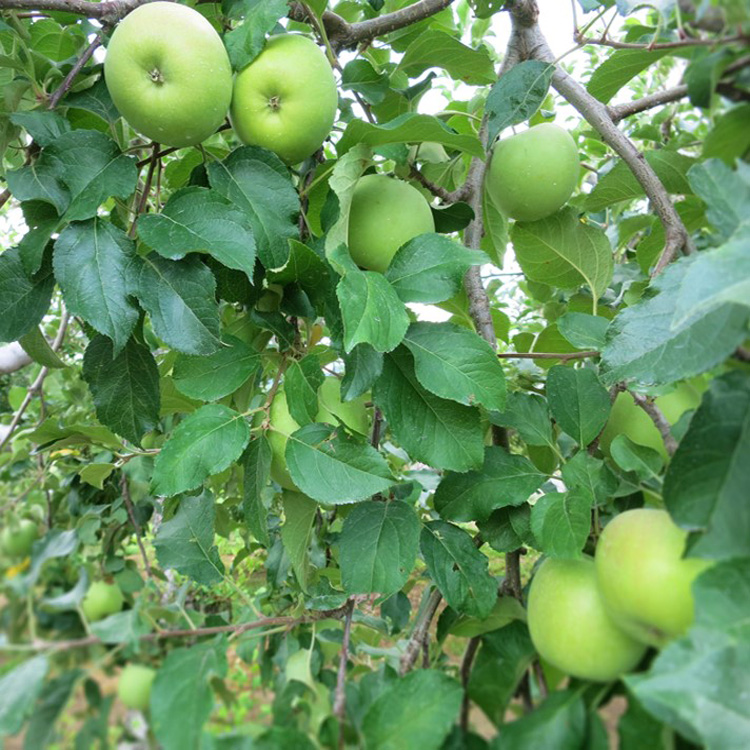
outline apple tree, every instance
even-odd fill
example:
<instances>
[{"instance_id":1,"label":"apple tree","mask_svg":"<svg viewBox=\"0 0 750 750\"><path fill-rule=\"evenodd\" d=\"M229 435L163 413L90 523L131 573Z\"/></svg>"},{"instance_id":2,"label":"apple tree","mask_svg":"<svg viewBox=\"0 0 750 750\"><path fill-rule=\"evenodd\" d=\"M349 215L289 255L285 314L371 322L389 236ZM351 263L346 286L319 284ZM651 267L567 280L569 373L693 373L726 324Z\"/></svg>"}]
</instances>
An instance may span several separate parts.
<instances>
[{"instance_id":1,"label":"apple tree","mask_svg":"<svg viewBox=\"0 0 750 750\"><path fill-rule=\"evenodd\" d=\"M8 748L162 748L168 750L359 748L374 750L743 749L750 747L750 164L750 6L741 0L504 0L235 0L144 3L140 0L0 0L0 737ZM570 49L553 49L542 31L563 18Z\"/></svg>"}]
</instances>

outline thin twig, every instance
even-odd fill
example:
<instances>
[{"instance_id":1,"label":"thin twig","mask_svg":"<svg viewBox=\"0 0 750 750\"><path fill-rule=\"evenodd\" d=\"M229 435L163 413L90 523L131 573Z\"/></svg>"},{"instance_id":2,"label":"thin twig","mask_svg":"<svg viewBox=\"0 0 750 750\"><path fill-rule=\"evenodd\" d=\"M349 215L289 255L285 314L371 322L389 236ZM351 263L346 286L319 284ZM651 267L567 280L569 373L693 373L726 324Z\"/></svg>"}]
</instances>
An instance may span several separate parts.
<instances>
[{"instance_id":1,"label":"thin twig","mask_svg":"<svg viewBox=\"0 0 750 750\"><path fill-rule=\"evenodd\" d=\"M566 361L600 356L599 351L590 350L582 351L562 353L546 352L503 352L497 353L497 357L501 359L528 359L551 360L557 360Z\"/></svg>"},{"instance_id":2,"label":"thin twig","mask_svg":"<svg viewBox=\"0 0 750 750\"><path fill-rule=\"evenodd\" d=\"M400 660L400 674L404 675L412 669L427 640L430 624L436 613L442 599L439 590L434 589L431 593L414 627L411 637L408 642L405 651Z\"/></svg>"},{"instance_id":3,"label":"thin twig","mask_svg":"<svg viewBox=\"0 0 750 750\"><path fill-rule=\"evenodd\" d=\"M127 513L135 532L137 542L148 578L153 580L153 572L143 543L141 529L136 519L128 482L127 476L123 470L120 482L120 486Z\"/></svg>"},{"instance_id":4,"label":"thin twig","mask_svg":"<svg viewBox=\"0 0 750 750\"><path fill-rule=\"evenodd\" d=\"M350 598L347 603L344 624L344 630L334 698L333 712L339 721L339 738L338 743L340 750L345 747L345 733L344 729L346 710L346 674L350 642L352 618L354 607L354 599Z\"/></svg>"},{"instance_id":5,"label":"thin twig","mask_svg":"<svg viewBox=\"0 0 750 750\"><path fill-rule=\"evenodd\" d=\"M145 211L148 200L154 173L160 159L159 154L159 144L154 142L152 145L152 155L149 160L149 166L147 175L133 221L130 227L129 234L131 238L135 237L138 217Z\"/></svg>"},{"instance_id":6,"label":"thin twig","mask_svg":"<svg viewBox=\"0 0 750 750\"><path fill-rule=\"evenodd\" d=\"M674 454L678 446L678 444L671 432L671 425L659 408L651 399L640 393L630 392L635 402L652 420L654 424L658 429L664 443L666 451L670 456Z\"/></svg>"},{"instance_id":7,"label":"thin twig","mask_svg":"<svg viewBox=\"0 0 750 750\"><path fill-rule=\"evenodd\" d=\"M10 198L11 196L9 189L4 189L0 194L0 207L1 209Z\"/></svg>"},{"instance_id":8,"label":"thin twig","mask_svg":"<svg viewBox=\"0 0 750 750\"><path fill-rule=\"evenodd\" d=\"M747 35L741 34L718 39L691 38L679 41L658 43L636 43L620 42L606 38L586 38L580 35L576 35L575 40L579 45L593 45L604 46L619 50L635 50L652 51L687 48L697 46L711 46L727 44L738 42L747 43L750 39Z\"/></svg>"},{"instance_id":9,"label":"thin twig","mask_svg":"<svg viewBox=\"0 0 750 750\"><path fill-rule=\"evenodd\" d=\"M101 44L105 30L103 29L98 33L66 76L60 85L51 96L48 105L48 109L54 109L62 98L70 88L74 80L90 59L95 51Z\"/></svg>"},{"instance_id":10,"label":"thin twig","mask_svg":"<svg viewBox=\"0 0 750 750\"><path fill-rule=\"evenodd\" d=\"M470 702L468 688L471 672L475 656L481 642L480 637L476 636L470 639L468 643L462 659L460 671L461 681L463 689L463 696L460 719L460 727L465 733L469 728L469 720Z\"/></svg>"}]
</instances>

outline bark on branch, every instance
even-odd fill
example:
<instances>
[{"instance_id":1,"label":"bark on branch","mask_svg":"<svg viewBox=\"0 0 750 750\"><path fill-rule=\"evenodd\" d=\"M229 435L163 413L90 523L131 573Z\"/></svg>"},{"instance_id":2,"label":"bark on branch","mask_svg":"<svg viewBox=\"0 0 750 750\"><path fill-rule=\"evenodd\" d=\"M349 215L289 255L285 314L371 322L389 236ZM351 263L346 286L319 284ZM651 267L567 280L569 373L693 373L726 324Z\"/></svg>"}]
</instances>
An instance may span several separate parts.
<instances>
[{"instance_id":1,"label":"bark on branch","mask_svg":"<svg viewBox=\"0 0 750 750\"><path fill-rule=\"evenodd\" d=\"M147 0L106 0L100 3L87 0L2 0L1 9L6 10L59 11L72 13L99 20L106 24L113 24Z\"/></svg>"}]
</instances>

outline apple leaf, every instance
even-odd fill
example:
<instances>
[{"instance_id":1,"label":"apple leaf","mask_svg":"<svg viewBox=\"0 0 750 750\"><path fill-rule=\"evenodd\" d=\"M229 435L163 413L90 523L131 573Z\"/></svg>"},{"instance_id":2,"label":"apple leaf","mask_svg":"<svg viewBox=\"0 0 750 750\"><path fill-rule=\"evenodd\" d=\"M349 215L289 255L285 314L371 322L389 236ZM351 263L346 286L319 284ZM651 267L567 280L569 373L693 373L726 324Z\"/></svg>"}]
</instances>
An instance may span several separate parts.
<instances>
[{"instance_id":1,"label":"apple leaf","mask_svg":"<svg viewBox=\"0 0 750 750\"><path fill-rule=\"evenodd\" d=\"M362 730L368 750L401 750L418 747L422 750L440 750L458 715L461 705L463 692L458 682L438 670L424 669L411 672L399 680L391 683L370 706L362 722Z\"/></svg>"},{"instance_id":2,"label":"apple leaf","mask_svg":"<svg viewBox=\"0 0 750 750\"><path fill-rule=\"evenodd\" d=\"M129 609L108 616L101 620L89 624L91 632L99 638L106 644L128 644L136 649L140 640L144 635L152 631L153 626L143 617L138 609Z\"/></svg>"},{"instance_id":3,"label":"apple leaf","mask_svg":"<svg viewBox=\"0 0 750 750\"><path fill-rule=\"evenodd\" d=\"M4 673L0 680L0 736L15 735L22 727L36 700L42 689L49 667L47 656L40 655L24 661L13 668Z\"/></svg>"},{"instance_id":4,"label":"apple leaf","mask_svg":"<svg viewBox=\"0 0 750 750\"><path fill-rule=\"evenodd\" d=\"M298 283L304 289L312 294L320 291L321 287L325 287L329 274L329 270L323 259L312 249L298 240L289 239L290 253L287 263L280 269L268 272L267 276L271 282L282 284Z\"/></svg>"},{"instance_id":5,"label":"apple leaf","mask_svg":"<svg viewBox=\"0 0 750 750\"><path fill-rule=\"evenodd\" d=\"M586 87L589 93L604 104L608 103L625 84L670 52L666 50L635 49L628 49L624 50L618 50L604 60L594 71Z\"/></svg>"},{"instance_id":6,"label":"apple leaf","mask_svg":"<svg viewBox=\"0 0 750 750\"><path fill-rule=\"evenodd\" d=\"M400 444L415 461L422 461L434 467L462 472L480 466L483 459L483 433L478 410L436 396L423 388L415 375L413 357L406 347L402 347L384 357L383 371L374 386L373 395L375 403L382 409L390 429Z\"/></svg>"},{"instance_id":7,"label":"apple leaf","mask_svg":"<svg viewBox=\"0 0 750 750\"><path fill-rule=\"evenodd\" d=\"M452 239L438 234L426 233L413 238L399 249L387 269L385 275L403 302L418 302L428 304L442 302L451 298L461 291L464 276L470 267L489 262L488 257L482 252L469 250Z\"/></svg>"},{"instance_id":8,"label":"apple leaf","mask_svg":"<svg viewBox=\"0 0 750 750\"><path fill-rule=\"evenodd\" d=\"M225 334L222 338L222 346L215 352L206 356L199 356L178 354L173 365L173 379L178 390L191 398L206 401L214 401L235 392L239 388L256 372L260 363L260 355L254 351L244 342L233 336Z\"/></svg>"},{"instance_id":9,"label":"apple leaf","mask_svg":"<svg viewBox=\"0 0 750 750\"><path fill-rule=\"evenodd\" d=\"M558 365L549 369L546 388L548 401L551 414L562 430L575 439L580 446L584 447L593 441L605 426L611 409L611 403L608 391L600 382L594 369L574 369L564 366Z\"/></svg>"},{"instance_id":10,"label":"apple leaf","mask_svg":"<svg viewBox=\"0 0 750 750\"><path fill-rule=\"evenodd\" d=\"M713 159L696 165L689 170L688 178L695 193L707 204L706 217L718 232L721 239L729 239L748 218L748 208L750 204L750 166L741 161L737 164L737 170L733 171L721 161Z\"/></svg>"},{"instance_id":11,"label":"apple leaf","mask_svg":"<svg viewBox=\"0 0 750 750\"><path fill-rule=\"evenodd\" d=\"M267 270L278 270L285 266L289 258L289 240L298 237L299 233L296 221L300 208L299 197L291 181L288 169L276 155L269 151L257 147L245 146L235 150L221 162L211 162L208 167L209 182L214 189L245 213L252 227L260 260Z\"/></svg>"},{"instance_id":12,"label":"apple leaf","mask_svg":"<svg viewBox=\"0 0 750 750\"><path fill-rule=\"evenodd\" d=\"M91 339L84 356L82 374L92 393L97 416L100 422L118 434L137 445L145 433L158 426L160 404L159 373L150 349L131 338L116 356L111 339L100 335Z\"/></svg>"},{"instance_id":13,"label":"apple leaf","mask_svg":"<svg viewBox=\"0 0 750 750\"><path fill-rule=\"evenodd\" d=\"M312 537L313 524L319 505L303 494L284 490L282 498L282 502L285 519L280 532L283 545L301 589L306 592L308 587L309 559L309 549Z\"/></svg>"},{"instance_id":14,"label":"apple leaf","mask_svg":"<svg viewBox=\"0 0 750 750\"><path fill-rule=\"evenodd\" d=\"M178 424L156 458L152 480L152 492L158 495L170 496L196 489L210 476L221 472L237 460L249 441L250 431L248 423L244 416L222 405L213 404L204 406L191 414Z\"/></svg>"},{"instance_id":15,"label":"apple leaf","mask_svg":"<svg viewBox=\"0 0 750 750\"><path fill-rule=\"evenodd\" d=\"M366 60L358 58L347 63L343 70L341 88L345 90L351 90L357 92L370 104L379 104L384 100L390 88L390 79L387 73L383 72L379 73L374 69L371 63Z\"/></svg>"},{"instance_id":16,"label":"apple leaf","mask_svg":"<svg viewBox=\"0 0 750 750\"><path fill-rule=\"evenodd\" d=\"M525 544L534 544L535 540L532 534L530 524L530 506L525 503L519 506L508 506L495 510L486 521L477 524L482 536L493 549L502 553L514 551Z\"/></svg>"},{"instance_id":17,"label":"apple leaf","mask_svg":"<svg viewBox=\"0 0 750 750\"><path fill-rule=\"evenodd\" d=\"M410 325L403 342L414 356L416 376L423 387L438 396L468 405L480 404L489 410L503 410L505 402L506 390L503 369L492 347L475 332L448 322L444 323L417 322Z\"/></svg>"},{"instance_id":18,"label":"apple leaf","mask_svg":"<svg viewBox=\"0 0 750 750\"><path fill-rule=\"evenodd\" d=\"M46 147L53 143L58 137L72 130L70 122L55 111L45 110L34 110L25 112L14 112L9 114L8 119L15 125L24 128L39 146Z\"/></svg>"},{"instance_id":19,"label":"apple leaf","mask_svg":"<svg viewBox=\"0 0 750 750\"><path fill-rule=\"evenodd\" d=\"M359 501L379 492L383 492L396 483L384 458L370 445L361 438L348 435L343 430L334 428L329 425L314 423L301 428L289 436L285 453L288 469L294 483L307 495L320 502L332 505Z\"/></svg>"},{"instance_id":20,"label":"apple leaf","mask_svg":"<svg viewBox=\"0 0 750 750\"><path fill-rule=\"evenodd\" d=\"M275 27L279 19L284 17L289 11L287 0L246 0L241 4L244 18L242 23L224 35L224 41L231 64L235 71L240 71L255 59L263 49L267 36Z\"/></svg>"},{"instance_id":21,"label":"apple leaf","mask_svg":"<svg viewBox=\"0 0 750 750\"><path fill-rule=\"evenodd\" d=\"M585 451L579 451L576 455L564 463L561 471L562 477L568 489L583 489L589 494L593 501L600 503L606 502L616 491L619 483L617 478L608 466L603 460L596 458Z\"/></svg>"},{"instance_id":22,"label":"apple leaf","mask_svg":"<svg viewBox=\"0 0 750 750\"><path fill-rule=\"evenodd\" d=\"M603 317L576 312L567 312L556 320L559 332L575 347L597 351L604 347L606 338L606 332L609 325L609 320Z\"/></svg>"},{"instance_id":23,"label":"apple leaf","mask_svg":"<svg viewBox=\"0 0 750 750\"><path fill-rule=\"evenodd\" d=\"M60 358L50 345L39 326L36 326L18 339L18 343L29 357L36 363L41 364L50 369L61 369L67 366Z\"/></svg>"},{"instance_id":24,"label":"apple leaf","mask_svg":"<svg viewBox=\"0 0 750 750\"><path fill-rule=\"evenodd\" d=\"M549 493L540 498L531 509L531 528L540 550L550 557L571 558L580 558L582 549L586 543L591 525L592 495L584 489L573 489L566 493Z\"/></svg>"},{"instance_id":25,"label":"apple leaf","mask_svg":"<svg viewBox=\"0 0 750 750\"><path fill-rule=\"evenodd\" d=\"M507 393L506 407L502 412L492 412L489 417L493 424L515 429L526 444L536 446L547 446L556 448L556 442L554 438L546 401L543 397L536 394L517 392Z\"/></svg>"},{"instance_id":26,"label":"apple leaf","mask_svg":"<svg viewBox=\"0 0 750 750\"><path fill-rule=\"evenodd\" d=\"M750 555L750 509L747 502L747 489L750 484L750 462L746 459L750 454L750 376L738 370L714 379L692 419L689 427L669 465L664 485L664 498L671 515L678 524L690 530L699 530L703 533L690 548L693 555L714 558Z\"/></svg>"},{"instance_id":27,"label":"apple leaf","mask_svg":"<svg viewBox=\"0 0 750 750\"><path fill-rule=\"evenodd\" d=\"M59 163L43 151L36 161L31 164L8 172L6 177L9 191L18 201L40 201L50 204L60 216L64 213L70 202L69 192L61 177Z\"/></svg>"},{"instance_id":28,"label":"apple leaf","mask_svg":"<svg viewBox=\"0 0 750 750\"><path fill-rule=\"evenodd\" d=\"M218 549L214 544L215 505L213 495L205 489L200 495L183 497L173 518L163 522L153 542L159 564L163 569L173 569L199 583L210 586L223 580L224 574L224 566L219 555Z\"/></svg>"},{"instance_id":29,"label":"apple leaf","mask_svg":"<svg viewBox=\"0 0 750 750\"><path fill-rule=\"evenodd\" d=\"M486 618L492 610L497 599L497 582L488 571L488 558L477 549L471 536L465 531L452 524L441 521L431 521L424 525L420 539L420 549L430 575L451 608L458 612L482 619Z\"/></svg>"},{"instance_id":30,"label":"apple leaf","mask_svg":"<svg viewBox=\"0 0 750 750\"><path fill-rule=\"evenodd\" d=\"M24 270L19 249L12 248L0 253L0 341L9 342L16 341L38 325L49 308L55 283L54 275L48 270L44 270L31 279Z\"/></svg>"},{"instance_id":31,"label":"apple leaf","mask_svg":"<svg viewBox=\"0 0 750 750\"><path fill-rule=\"evenodd\" d=\"M179 261L170 261L153 253L138 261L139 271L135 291L144 309L149 313L153 327L157 335L173 348L182 353L193 355L209 355L217 351L221 345L219 312L215 297L216 282L212 273L197 257L192 256Z\"/></svg>"},{"instance_id":32,"label":"apple leaf","mask_svg":"<svg viewBox=\"0 0 750 750\"><path fill-rule=\"evenodd\" d=\"M133 291L135 279L135 250L133 241L112 223L99 217L85 222L70 224L55 241L53 263L56 278L70 312L81 317L98 331L113 340L115 353L120 352L129 338L138 319L138 309L128 297Z\"/></svg>"},{"instance_id":33,"label":"apple leaf","mask_svg":"<svg viewBox=\"0 0 750 750\"><path fill-rule=\"evenodd\" d=\"M380 272L351 270L342 278L337 287L337 292L343 320L345 352L350 353L358 343L369 343L376 351L385 352L393 350L402 340L409 326L409 319L403 303L385 277Z\"/></svg>"},{"instance_id":34,"label":"apple leaf","mask_svg":"<svg viewBox=\"0 0 750 750\"><path fill-rule=\"evenodd\" d=\"M206 253L227 267L244 272L252 284L255 263L256 249L251 224L244 214L214 191L196 186L180 189L172 195L160 213L140 215L137 225L139 238L164 258L179 259L190 253Z\"/></svg>"},{"instance_id":35,"label":"apple leaf","mask_svg":"<svg viewBox=\"0 0 750 750\"><path fill-rule=\"evenodd\" d=\"M481 469L460 473L447 473L438 485L434 498L435 508L443 518L462 522L485 521L495 509L511 505L517 506L526 502L545 480L546 476L537 470L527 458L507 453L501 446L491 446L484 449L484 463Z\"/></svg>"},{"instance_id":36,"label":"apple leaf","mask_svg":"<svg viewBox=\"0 0 750 750\"><path fill-rule=\"evenodd\" d=\"M60 715L66 706L80 680L86 672L76 668L65 671L45 684L33 709L28 727L24 734L24 748L47 748L53 740L56 733L56 723Z\"/></svg>"},{"instance_id":37,"label":"apple leaf","mask_svg":"<svg viewBox=\"0 0 750 750\"><path fill-rule=\"evenodd\" d=\"M574 209L567 207L545 219L533 222L516 222L511 231L511 237L518 262L528 279L565 289L575 289L586 283L597 300L605 292L612 278L614 265L610 243L604 231L594 226L582 223Z\"/></svg>"},{"instance_id":38,"label":"apple leaf","mask_svg":"<svg viewBox=\"0 0 750 750\"><path fill-rule=\"evenodd\" d=\"M746 102L723 111L713 122L713 126L703 141L703 158L718 158L731 165L739 159L739 164L743 164L742 160L750 145L750 105ZM715 62L714 70L718 79L724 71L724 66L732 59L730 50L722 48L709 58ZM712 98L715 81L711 81L709 85L708 96ZM714 103L712 101L704 106L709 107Z\"/></svg>"},{"instance_id":39,"label":"apple leaf","mask_svg":"<svg viewBox=\"0 0 750 750\"><path fill-rule=\"evenodd\" d=\"M389 502L368 501L358 504L346 517L339 540L339 554L343 587L348 594L363 593L376 593L387 596L401 589L407 581L414 565L418 547L420 524L416 513L412 506L397 500Z\"/></svg>"},{"instance_id":40,"label":"apple leaf","mask_svg":"<svg viewBox=\"0 0 750 750\"><path fill-rule=\"evenodd\" d=\"M265 546L269 546L269 538L267 520L267 511L263 503L263 493L269 482L272 457L270 445L265 435L260 435L249 443L242 459L242 464L244 469L243 486L243 509L245 521L250 531L257 540Z\"/></svg>"},{"instance_id":41,"label":"apple leaf","mask_svg":"<svg viewBox=\"0 0 750 750\"><path fill-rule=\"evenodd\" d=\"M610 455L617 465L625 471L635 472L642 479L657 478L664 464L664 459L657 451L651 448L634 442L625 434L619 434L612 441L610 445Z\"/></svg>"},{"instance_id":42,"label":"apple leaf","mask_svg":"<svg viewBox=\"0 0 750 750\"><path fill-rule=\"evenodd\" d=\"M382 372L383 362L383 354L375 350L368 344L363 343L355 346L349 354L344 355L345 374L341 384L341 394L342 400L346 401L354 399L370 390L375 382Z\"/></svg>"},{"instance_id":43,"label":"apple leaf","mask_svg":"<svg viewBox=\"0 0 750 750\"><path fill-rule=\"evenodd\" d=\"M325 379L317 355L312 354L305 357L301 360L295 360L288 366L284 376L284 390L289 411L293 419L301 426L315 422L317 413L319 409L318 390Z\"/></svg>"}]
</instances>

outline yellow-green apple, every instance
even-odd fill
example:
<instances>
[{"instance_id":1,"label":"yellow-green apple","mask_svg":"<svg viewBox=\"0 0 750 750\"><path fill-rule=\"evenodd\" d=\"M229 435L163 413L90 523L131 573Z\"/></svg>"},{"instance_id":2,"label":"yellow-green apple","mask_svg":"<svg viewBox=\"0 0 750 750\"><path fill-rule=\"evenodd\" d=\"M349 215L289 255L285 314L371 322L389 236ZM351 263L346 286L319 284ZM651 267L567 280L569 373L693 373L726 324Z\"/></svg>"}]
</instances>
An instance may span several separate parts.
<instances>
[{"instance_id":1,"label":"yellow-green apple","mask_svg":"<svg viewBox=\"0 0 750 750\"><path fill-rule=\"evenodd\" d=\"M105 81L115 106L127 121L136 131L158 143L178 147L197 145L215 132L225 119L231 101L232 89L232 72L228 56L220 37L206 18L192 8L172 2L153 2L140 6L127 15L116 27L107 49L104 66Z\"/></svg>"},{"instance_id":2,"label":"yellow-green apple","mask_svg":"<svg viewBox=\"0 0 750 750\"><path fill-rule=\"evenodd\" d=\"M519 221L534 221L542 219L558 211L569 199L578 182L580 167L578 149L571 135L564 129L552 123L544 123L502 140L495 145L485 183L485 188L496 205L508 216Z\"/></svg>"},{"instance_id":3,"label":"yellow-green apple","mask_svg":"<svg viewBox=\"0 0 750 750\"><path fill-rule=\"evenodd\" d=\"M695 558L683 558L688 533L676 526L666 511L648 508L642 508L623 512L615 517L605 528L597 544L595 559L598 586L608 611L617 624L641 642L661 647L670 639L684 634L692 623L694 615L694 603L691 586L695 578L710 565L711 561Z\"/></svg>"},{"instance_id":4,"label":"yellow-green apple","mask_svg":"<svg viewBox=\"0 0 750 750\"><path fill-rule=\"evenodd\" d=\"M595 564L591 558L586 557L578 560L564 559L548 559L543 562L532 580L528 600L528 625L532 641L541 657L567 674L587 680L608 682L633 669L645 653L645 646L620 629L608 615L597 587Z\"/></svg>"},{"instance_id":5,"label":"yellow-green apple","mask_svg":"<svg viewBox=\"0 0 750 750\"><path fill-rule=\"evenodd\" d=\"M28 519L22 519L16 523L12 522L3 528L0 534L0 550L10 558L15 559L23 558L27 557L30 553L32 546L38 535L38 529L36 524L32 521Z\"/></svg>"},{"instance_id":6,"label":"yellow-green apple","mask_svg":"<svg viewBox=\"0 0 750 750\"><path fill-rule=\"evenodd\" d=\"M124 603L122 592L116 584L109 584L103 581L96 581L91 583L82 603L82 610L88 621L95 622L120 611Z\"/></svg>"},{"instance_id":7,"label":"yellow-green apple","mask_svg":"<svg viewBox=\"0 0 750 750\"><path fill-rule=\"evenodd\" d=\"M336 84L330 64L322 51L311 39L295 34L283 34L269 38L261 53L236 76L231 106L231 122L239 138L246 144L259 146L274 151L286 164L296 164L317 151L330 132L335 118L338 100Z\"/></svg>"},{"instance_id":8,"label":"yellow-green apple","mask_svg":"<svg viewBox=\"0 0 750 750\"><path fill-rule=\"evenodd\" d=\"M369 424L364 395L344 403L341 399L339 379L333 377L326 377L318 391L319 408L316 417L316 422L323 422L336 426L340 421L354 431L364 435L368 434ZM300 427L289 411L286 396L283 390L279 390L272 403L269 416L271 428L268 433L268 438L272 451L271 477L279 484L286 489L298 491L287 469L285 454L288 437Z\"/></svg>"},{"instance_id":9,"label":"yellow-green apple","mask_svg":"<svg viewBox=\"0 0 750 750\"><path fill-rule=\"evenodd\" d=\"M408 241L418 235L435 231L434 219L428 203L420 192L407 182L382 175L366 175L358 181L353 194L349 219L348 244L351 256L358 265L369 270L384 272L399 248Z\"/></svg>"},{"instance_id":10,"label":"yellow-green apple","mask_svg":"<svg viewBox=\"0 0 750 750\"><path fill-rule=\"evenodd\" d=\"M128 664L122 670L119 677L117 689L118 697L125 706L132 709L143 711L148 709L152 685L156 675L156 671L146 666L135 664Z\"/></svg>"}]
</instances>

